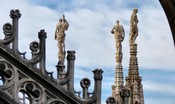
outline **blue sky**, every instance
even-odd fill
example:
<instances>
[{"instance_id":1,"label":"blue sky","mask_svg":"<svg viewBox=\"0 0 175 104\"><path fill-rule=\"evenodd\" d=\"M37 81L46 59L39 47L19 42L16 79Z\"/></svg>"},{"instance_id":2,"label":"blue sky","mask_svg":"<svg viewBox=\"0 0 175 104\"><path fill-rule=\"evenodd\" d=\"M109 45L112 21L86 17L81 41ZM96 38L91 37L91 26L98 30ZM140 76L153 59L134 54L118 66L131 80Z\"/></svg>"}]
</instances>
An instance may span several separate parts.
<instances>
[{"instance_id":1,"label":"blue sky","mask_svg":"<svg viewBox=\"0 0 175 104\"><path fill-rule=\"evenodd\" d=\"M144 90L145 104L175 104L175 90L174 92L175 84L175 52L173 44L173 41L167 20L163 10L158 0L87 0L20 0L3 0L0 5L0 26L2 27L5 22L10 22L9 11L12 9L20 9L22 16L19 21L19 46L19 50L22 52L27 51L27 57L30 58L29 44L34 40L37 40L37 34L40 29L45 29L47 33L46 50L47 57L46 61L47 71L55 71L54 75L56 76L56 71L55 66L57 63L57 41L54 40L54 35L55 27L60 17L65 14L66 18L70 25L68 31L66 31L66 50L76 50L75 73L75 88L77 91L81 91L79 81L86 76L91 79L92 84L90 89L93 90L93 77L92 70L99 68L103 69L104 73L103 83L102 104L104 104L107 97L111 96L111 86L114 82L114 75L116 63L115 62L115 44L113 36L110 32L117 18L124 27L126 36L123 42L123 58L124 76L127 76L129 64L129 20L133 8L138 8L139 10L138 14L139 24L138 23L139 31L139 35L136 41L138 44L138 59L140 74L142 76L143 82L142 80ZM2 30L0 28L0 40L4 37Z\"/></svg>"}]
</instances>

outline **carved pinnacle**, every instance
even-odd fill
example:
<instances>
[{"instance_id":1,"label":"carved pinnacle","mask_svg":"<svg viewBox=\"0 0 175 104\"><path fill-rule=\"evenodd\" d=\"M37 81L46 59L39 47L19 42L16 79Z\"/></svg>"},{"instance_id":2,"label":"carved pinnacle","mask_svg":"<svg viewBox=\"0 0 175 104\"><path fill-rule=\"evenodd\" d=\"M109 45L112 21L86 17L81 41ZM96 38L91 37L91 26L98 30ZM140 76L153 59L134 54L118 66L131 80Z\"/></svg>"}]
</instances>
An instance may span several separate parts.
<instances>
[{"instance_id":1,"label":"carved pinnacle","mask_svg":"<svg viewBox=\"0 0 175 104\"><path fill-rule=\"evenodd\" d=\"M75 60L75 51L67 51L68 55L67 56L67 60Z\"/></svg>"},{"instance_id":2,"label":"carved pinnacle","mask_svg":"<svg viewBox=\"0 0 175 104\"><path fill-rule=\"evenodd\" d=\"M94 75L94 79L97 80L102 80L103 76L102 75L103 71L101 69L97 69L93 71Z\"/></svg>"},{"instance_id":3,"label":"carved pinnacle","mask_svg":"<svg viewBox=\"0 0 175 104\"><path fill-rule=\"evenodd\" d=\"M21 14L19 10L18 9L16 10L11 10L10 13L10 17L13 19L19 19L21 16Z\"/></svg>"},{"instance_id":4,"label":"carved pinnacle","mask_svg":"<svg viewBox=\"0 0 175 104\"><path fill-rule=\"evenodd\" d=\"M40 32L38 34L39 39L46 39L47 38L47 34L44 29L42 30L40 30Z\"/></svg>"}]
</instances>

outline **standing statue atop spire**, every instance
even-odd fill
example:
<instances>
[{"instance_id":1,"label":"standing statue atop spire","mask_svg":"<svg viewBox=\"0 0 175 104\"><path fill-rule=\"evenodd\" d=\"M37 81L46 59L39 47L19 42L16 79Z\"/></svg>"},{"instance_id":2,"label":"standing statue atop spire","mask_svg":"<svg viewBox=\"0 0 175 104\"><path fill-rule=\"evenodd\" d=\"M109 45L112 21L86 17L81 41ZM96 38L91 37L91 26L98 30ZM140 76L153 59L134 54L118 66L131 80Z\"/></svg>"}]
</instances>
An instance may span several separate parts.
<instances>
[{"instance_id":1,"label":"standing statue atop spire","mask_svg":"<svg viewBox=\"0 0 175 104\"><path fill-rule=\"evenodd\" d=\"M114 36L116 43L116 65L115 74L115 78L114 85L112 85L112 95L115 99L119 99L116 101L119 102L121 100L119 95L121 90L122 89L123 89L124 82L123 79L123 74L122 59L123 55L122 50L122 41L123 41L125 36L125 32L123 27L120 23L119 25L119 19L118 21L117 19L116 24L111 31L112 34L114 34Z\"/></svg>"},{"instance_id":2,"label":"standing statue atop spire","mask_svg":"<svg viewBox=\"0 0 175 104\"><path fill-rule=\"evenodd\" d=\"M136 44L135 41L138 35L138 26L137 28L138 20L137 16L138 10L139 9L133 9L133 12L130 19L130 46L132 44Z\"/></svg>"},{"instance_id":3,"label":"standing statue atop spire","mask_svg":"<svg viewBox=\"0 0 175 104\"><path fill-rule=\"evenodd\" d=\"M122 41L123 41L125 36L125 32L123 26L119 24L119 19L118 21L117 19L116 24L111 31L112 34L114 34L114 37L116 41L116 62L121 62L122 60Z\"/></svg>"},{"instance_id":4,"label":"standing statue atop spire","mask_svg":"<svg viewBox=\"0 0 175 104\"><path fill-rule=\"evenodd\" d=\"M59 23L56 25L55 36L55 40L59 41L58 42L58 50L59 48L58 56L59 62L63 62L62 63L64 62L66 52L65 51L65 35L66 37L65 31L68 29L69 25L65 18L65 15L63 15L63 17L59 19Z\"/></svg>"}]
</instances>

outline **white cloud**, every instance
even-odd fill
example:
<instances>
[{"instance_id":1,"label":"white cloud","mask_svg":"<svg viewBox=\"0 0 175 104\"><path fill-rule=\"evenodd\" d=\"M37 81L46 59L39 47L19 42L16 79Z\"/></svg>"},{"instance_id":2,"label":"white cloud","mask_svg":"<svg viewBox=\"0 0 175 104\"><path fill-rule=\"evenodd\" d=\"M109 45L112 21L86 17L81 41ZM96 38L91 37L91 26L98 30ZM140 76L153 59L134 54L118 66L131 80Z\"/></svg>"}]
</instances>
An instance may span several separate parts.
<instances>
[{"instance_id":1,"label":"white cloud","mask_svg":"<svg viewBox=\"0 0 175 104\"><path fill-rule=\"evenodd\" d=\"M143 87L145 91L157 92L162 93L165 95L169 96L172 95L170 96L175 96L175 91L171 89L175 89L174 88L175 85L171 84L168 84L168 85L163 82L162 83L158 83L153 81L148 80L150 81L143 81L143 85L145 85Z\"/></svg>"},{"instance_id":2,"label":"white cloud","mask_svg":"<svg viewBox=\"0 0 175 104\"><path fill-rule=\"evenodd\" d=\"M129 48L128 44L129 24L129 20L132 10L124 9L117 9L114 11L110 11L109 12L110 8L103 8L95 10L91 10L87 8L82 9L77 9L73 11L69 11L65 13L67 19L70 24L69 30L67 31L66 42L66 50L76 50L77 64L79 66L94 66L98 67L111 66L115 66L115 44L113 36L110 32L111 29L115 23L116 20L119 19L123 25L127 34L123 43L123 66L128 68L129 62ZM175 56L173 43L171 37L171 33L165 16L163 12L160 8L156 8L151 7L147 8L143 6L138 14L139 20L139 35L137 39L138 45L138 54L139 66L143 68L152 69L173 69L175 64L173 59L171 57ZM35 5L31 5L27 3L19 1L21 3L16 6L7 7L7 5L3 7L6 8L6 14L4 17L8 18L5 22L9 20L8 14L10 9L13 8L17 8L21 9L22 16L19 21L19 34L22 39L18 42L25 45L20 46L20 51L29 51L28 46L32 40L38 40L37 37L38 31L41 29L45 29L48 35L47 36L47 62L51 63L58 60L54 57L57 56L57 43L54 39L55 26L61 16L62 15L53 10L46 7L39 6ZM169 34L167 36L164 34Z\"/></svg>"},{"instance_id":3,"label":"white cloud","mask_svg":"<svg viewBox=\"0 0 175 104\"><path fill-rule=\"evenodd\" d=\"M140 38L138 38L139 48L139 55L141 63L140 66L144 68L151 69L174 69L175 65L174 58L171 57L175 57L175 52L173 44L173 40L171 34L168 23L166 19L165 14L164 15L163 10L154 8L148 8L142 10L142 13L140 13L140 24L139 22L140 29L139 34L140 32Z\"/></svg>"},{"instance_id":4,"label":"white cloud","mask_svg":"<svg viewBox=\"0 0 175 104\"><path fill-rule=\"evenodd\" d=\"M168 99L166 100L162 99L156 100L158 99L149 99L145 101L145 104L174 104L175 102L174 100L170 100ZM104 104L105 104L105 103L104 102Z\"/></svg>"}]
</instances>

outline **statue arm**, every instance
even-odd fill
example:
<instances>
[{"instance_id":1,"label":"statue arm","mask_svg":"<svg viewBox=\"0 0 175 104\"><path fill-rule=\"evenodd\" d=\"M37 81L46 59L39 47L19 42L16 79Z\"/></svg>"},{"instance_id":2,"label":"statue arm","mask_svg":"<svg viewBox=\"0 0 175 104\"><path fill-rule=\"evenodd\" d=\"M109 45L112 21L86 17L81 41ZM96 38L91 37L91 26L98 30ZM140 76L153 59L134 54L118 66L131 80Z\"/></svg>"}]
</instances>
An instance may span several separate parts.
<instances>
[{"instance_id":1,"label":"statue arm","mask_svg":"<svg viewBox=\"0 0 175 104\"><path fill-rule=\"evenodd\" d=\"M134 26L135 23L138 23L137 15L136 14L132 14L130 22L131 26Z\"/></svg>"},{"instance_id":2,"label":"statue arm","mask_svg":"<svg viewBox=\"0 0 175 104\"><path fill-rule=\"evenodd\" d=\"M114 34L115 27L115 25L111 31L112 34Z\"/></svg>"},{"instance_id":3,"label":"statue arm","mask_svg":"<svg viewBox=\"0 0 175 104\"><path fill-rule=\"evenodd\" d=\"M69 24L65 18L65 22L69 27Z\"/></svg>"},{"instance_id":4,"label":"statue arm","mask_svg":"<svg viewBox=\"0 0 175 104\"><path fill-rule=\"evenodd\" d=\"M137 17L137 15L136 14L136 18L137 24L139 21Z\"/></svg>"},{"instance_id":5,"label":"statue arm","mask_svg":"<svg viewBox=\"0 0 175 104\"><path fill-rule=\"evenodd\" d=\"M65 18L66 27L66 31L69 27L69 24Z\"/></svg>"},{"instance_id":6,"label":"statue arm","mask_svg":"<svg viewBox=\"0 0 175 104\"><path fill-rule=\"evenodd\" d=\"M123 27L123 29L122 40L124 40L125 36L125 31Z\"/></svg>"},{"instance_id":7,"label":"statue arm","mask_svg":"<svg viewBox=\"0 0 175 104\"><path fill-rule=\"evenodd\" d=\"M57 31L58 27L57 29L58 26L56 26L55 33L55 41L57 38Z\"/></svg>"},{"instance_id":8,"label":"statue arm","mask_svg":"<svg viewBox=\"0 0 175 104\"><path fill-rule=\"evenodd\" d=\"M130 21L131 26L133 26L134 21L134 17L132 15Z\"/></svg>"}]
</instances>

